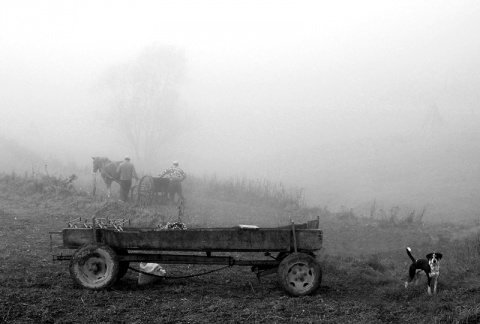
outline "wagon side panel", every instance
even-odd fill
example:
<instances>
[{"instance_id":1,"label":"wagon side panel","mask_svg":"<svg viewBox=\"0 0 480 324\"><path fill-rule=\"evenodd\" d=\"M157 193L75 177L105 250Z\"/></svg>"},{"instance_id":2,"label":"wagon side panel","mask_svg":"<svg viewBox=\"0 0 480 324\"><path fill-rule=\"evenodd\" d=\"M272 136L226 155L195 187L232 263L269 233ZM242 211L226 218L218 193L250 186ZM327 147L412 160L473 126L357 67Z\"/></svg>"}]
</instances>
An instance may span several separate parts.
<instances>
[{"instance_id":1,"label":"wagon side panel","mask_svg":"<svg viewBox=\"0 0 480 324\"><path fill-rule=\"evenodd\" d=\"M256 251L260 252L269 251L293 251L294 247L293 234L291 230L281 229L263 229L253 230L231 229L149 230L131 230L117 231L110 229L96 229L95 241L105 243L113 248L155 250L176 251ZM296 230L297 247L299 251L313 251L322 249L323 234L321 230ZM92 242L94 237L92 229L69 228L62 230L64 247L76 248Z\"/></svg>"},{"instance_id":2,"label":"wagon side panel","mask_svg":"<svg viewBox=\"0 0 480 324\"><path fill-rule=\"evenodd\" d=\"M323 244L323 230L296 230L297 247L299 251L316 251L321 249ZM293 237L292 240L293 242Z\"/></svg>"},{"instance_id":3,"label":"wagon side panel","mask_svg":"<svg viewBox=\"0 0 480 324\"><path fill-rule=\"evenodd\" d=\"M137 249L149 249L179 251L282 251L289 250L291 244L289 232L272 230L268 231L249 231L225 229L221 230L203 229L201 230L190 230L182 231L178 230L156 231L145 231L131 232L127 231L121 232L109 231L105 231L102 236L105 243L112 246L124 248Z\"/></svg>"},{"instance_id":4,"label":"wagon side panel","mask_svg":"<svg viewBox=\"0 0 480 324\"><path fill-rule=\"evenodd\" d=\"M62 238L64 247L72 248L76 248L92 242L94 237L94 233L92 229L82 228L67 228L62 230Z\"/></svg>"}]
</instances>

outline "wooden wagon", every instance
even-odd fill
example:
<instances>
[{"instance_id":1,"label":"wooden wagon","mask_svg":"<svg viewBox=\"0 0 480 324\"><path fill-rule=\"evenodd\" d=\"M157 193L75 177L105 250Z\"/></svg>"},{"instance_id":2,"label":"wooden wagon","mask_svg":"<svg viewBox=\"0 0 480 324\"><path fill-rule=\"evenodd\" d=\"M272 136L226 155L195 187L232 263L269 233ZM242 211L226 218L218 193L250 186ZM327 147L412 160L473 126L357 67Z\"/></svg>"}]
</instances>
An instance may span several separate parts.
<instances>
[{"instance_id":1,"label":"wooden wagon","mask_svg":"<svg viewBox=\"0 0 480 324\"><path fill-rule=\"evenodd\" d=\"M155 203L163 204L167 203L168 199L168 191L170 179L166 178L159 177L155 177L148 175L144 175L138 182L131 190L131 197L132 201L140 205L145 206L149 206Z\"/></svg>"},{"instance_id":2,"label":"wooden wagon","mask_svg":"<svg viewBox=\"0 0 480 324\"><path fill-rule=\"evenodd\" d=\"M90 226L65 228L60 232L51 232L51 234L61 234L62 244L60 248L71 250L66 254L53 255L54 260L70 260L70 273L74 281L82 287L96 290L109 287L126 274L132 262L152 262L164 264L194 264L240 266L249 266L258 277L274 273L278 274L280 284L290 295L299 296L311 294L319 287L322 277L321 267L315 255L322 247L323 233L317 220L298 225L293 224L279 228L259 228L255 226L241 225L231 228L166 229L129 227L124 223L106 222L93 217ZM225 252L262 252L271 258L237 259L231 256L225 256ZM218 252L223 255L213 255Z\"/></svg>"}]
</instances>

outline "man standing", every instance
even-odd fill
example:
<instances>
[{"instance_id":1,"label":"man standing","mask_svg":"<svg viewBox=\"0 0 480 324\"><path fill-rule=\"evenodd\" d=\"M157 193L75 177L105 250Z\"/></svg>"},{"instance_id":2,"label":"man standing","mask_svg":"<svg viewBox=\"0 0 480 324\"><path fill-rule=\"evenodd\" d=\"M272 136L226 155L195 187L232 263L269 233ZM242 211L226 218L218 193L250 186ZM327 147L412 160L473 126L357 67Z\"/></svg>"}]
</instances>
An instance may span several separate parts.
<instances>
[{"instance_id":1,"label":"man standing","mask_svg":"<svg viewBox=\"0 0 480 324\"><path fill-rule=\"evenodd\" d=\"M130 161L130 157L126 156L124 161L119 166L117 170L120 179L121 193L121 200L127 203L129 194L132 184L132 178L139 180L134 166Z\"/></svg>"},{"instance_id":2,"label":"man standing","mask_svg":"<svg viewBox=\"0 0 480 324\"><path fill-rule=\"evenodd\" d=\"M187 176L185 172L179 167L179 162L174 160L172 167L164 171L160 176L161 177L167 176L170 180L169 185L169 197L172 202L175 202L175 194L176 192L180 199L184 199L182 192L182 182Z\"/></svg>"}]
</instances>

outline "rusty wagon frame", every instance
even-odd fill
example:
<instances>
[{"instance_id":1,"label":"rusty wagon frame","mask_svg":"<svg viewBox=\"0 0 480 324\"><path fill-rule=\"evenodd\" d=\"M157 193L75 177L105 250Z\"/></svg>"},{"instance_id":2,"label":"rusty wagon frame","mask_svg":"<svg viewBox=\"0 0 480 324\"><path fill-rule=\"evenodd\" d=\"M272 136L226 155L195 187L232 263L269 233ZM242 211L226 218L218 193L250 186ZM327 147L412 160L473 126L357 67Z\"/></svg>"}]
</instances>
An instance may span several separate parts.
<instances>
[{"instance_id":1,"label":"rusty wagon frame","mask_svg":"<svg viewBox=\"0 0 480 324\"><path fill-rule=\"evenodd\" d=\"M319 226L319 219L302 224L293 224L278 228L260 228L248 225L241 225L231 228L166 229L128 227L128 220L112 220L93 217L90 221L71 224L60 232L50 232L51 243L53 234L61 235L62 244L57 248L70 250L66 253L53 254L54 261L70 261L69 271L74 282L84 288L96 290L107 288L113 285L126 274L132 262L152 262L164 264L191 264L241 266L250 266L252 271L259 277L270 274L277 273L281 285L287 293L293 296L303 296L313 293L320 285L322 278L321 266L315 256L322 247L323 233ZM237 259L231 256L213 255L218 252L263 252L270 259ZM187 254L177 254L180 252L190 252Z\"/></svg>"}]
</instances>

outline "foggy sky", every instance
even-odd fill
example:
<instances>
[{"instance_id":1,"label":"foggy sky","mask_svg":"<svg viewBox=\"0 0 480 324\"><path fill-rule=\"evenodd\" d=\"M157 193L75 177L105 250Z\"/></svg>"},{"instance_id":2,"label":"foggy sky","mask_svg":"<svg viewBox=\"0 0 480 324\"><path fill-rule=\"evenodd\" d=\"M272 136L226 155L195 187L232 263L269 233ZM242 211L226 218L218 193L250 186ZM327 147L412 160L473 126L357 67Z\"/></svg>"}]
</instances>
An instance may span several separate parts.
<instances>
[{"instance_id":1,"label":"foggy sky","mask_svg":"<svg viewBox=\"0 0 480 324\"><path fill-rule=\"evenodd\" d=\"M92 95L92 89L101 74L110 66L134 59L143 49L155 43L176 46L185 49L187 64L187 81L181 90L182 98L195 122L181 138L172 156L165 156L159 163L160 170L175 159L180 159L187 170L201 174L215 172L224 175L271 178L307 188L309 200L316 204L362 204L384 195L387 187L394 187L397 169L391 161L405 165L419 165L410 159L420 147L397 143L403 139L418 144L414 137L420 133L433 107L441 114L447 138L462 131L476 133L480 111L480 3L476 1L144 1L19 1L1 0L0 5L0 85L1 133L16 139L46 156L56 155L63 160L73 159L80 165L87 165L92 155L107 155L119 160L128 152L99 118L99 111L105 110ZM420 205L436 202L430 197L417 198L430 189L423 181L419 190L407 190L405 184L387 194L389 201L411 201ZM394 175L390 186L383 187L376 171L383 166L386 176ZM443 174L450 172L441 165L438 173ZM430 145L446 142L431 140ZM399 145L391 152L386 148Z\"/></svg>"}]
</instances>

